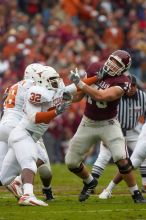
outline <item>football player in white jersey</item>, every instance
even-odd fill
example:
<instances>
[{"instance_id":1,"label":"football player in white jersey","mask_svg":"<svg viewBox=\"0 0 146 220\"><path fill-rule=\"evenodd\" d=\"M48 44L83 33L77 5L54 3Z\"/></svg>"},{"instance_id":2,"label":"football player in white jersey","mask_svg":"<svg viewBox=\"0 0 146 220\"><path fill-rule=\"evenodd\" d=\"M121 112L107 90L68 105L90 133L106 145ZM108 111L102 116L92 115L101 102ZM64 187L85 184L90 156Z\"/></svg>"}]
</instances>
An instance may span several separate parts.
<instances>
[{"instance_id":1,"label":"football player in white jersey","mask_svg":"<svg viewBox=\"0 0 146 220\"><path fill-rule=\"evenodd\" d=\"M20 145L19 146L18 150L16 150L12 148L10 148L3 162L3 165L1 171L2 179L2 183L6 185L7 184L8 184L13 177L20 173L21 169L22 168L18 165L20 164L23 163L24 165L28 163L24 161L26 160L25 159L29 153L29 152L33 153L30 155L36 159L35 162L36 162L39 157L38 158L38 154L36 146L37 146L35 142L34 142L32 146L34 147L34 151L31 151L31 148L27 148L27 143L23 144L25 145L24 147ZM5 109L10 109L9 111L11 110L10 107L13 108L15 107L13 106L16 101L18 101L17 107L21 100L18 100L20 101L16 100L19 99L15 96L13 101L13 96L19 93L23 93L27 91L22 89L21 88L20 86L16 85L16 86L12 87L11 91L9 92L10 94L5 101ZM2 125L6 125L4 124L8 121L11 122L9 126L8 125L8 129L12 122L11 119L13 120L13 116L12 118L10 113L9 116L9 118L6 110L4 110L4 114L2 120ZM16 163L16 166L12 164L10 171L9 170L8 166L9 160L7 160L7 157L11 159L10 163L10 165L14 158L15 160L15 152L16 154L16 158L18 153L18 159L20 156L19 163L19 164ZM36 101L36 102L40 102L39 101L38 93L36 93L36 99L33 100L33 96L35 93L31 92L30 97L30 101L34 103ZM33 198L32 204L40 205L46 205L44 202ZM22 106L21 104L20 113L18 110L18 120L17 120L13 122L19 124L19 122L21 118L24 114L22 114L22 109L21 111ZM30 177L26 172L24 179L29 179ZM15 136L16 138L17 136L19 141L19 131L17 135L16 133ZM44 128L47 128L47 126L43 126L42 124L42 133ZM20 183L20 179L18 179L14 181L16 182ZM35 163L35 171L37 170L37 166ZM44 70L41 68L41 71L37 72L40 73ZM26 113L27 111L27 106L29 109L26 102ZM24 97L21 95L19 95L18 97ZM9 134L12 129L9 129ZM29 114L31 109L31 107L29 110ZM14 111L12 108L12 113ZM29 120L27 121L26 119L26 122L29 122ZM41 131L41 127L40 125L40 129ZM37 139L37 140L38 141L40 138ZM31 164L30 162L30 166L31 168ZM18 89L19 87L20 87L20 89ZM39 104L37 103L36 103L34 104ZM38 105L34 106L36 107ZM47 107L46 111L48 109ZM16 125L17 124L13 125L16 126ZM42 135L38 136L41 137L41 136ZM22 150L25 149L25 151ZM11 155L10 156L10 157L7 156ZM53 93L54 95L54 90ZM2 174L5 173L4 175ZM6 177L7 175L7 179Z\"/></svg>"},{"instance_id":2,"label":"football player in white jersey","mask_svg":"<svg viewBox=\"0 0 146 220\"><path fill-rule=\"evenodd\" d=\"M24 73L24 80L21 81L10 87L5 98L4 107L4 113L2 119L0 123L0 169L1 169L4 158L8 150L8 138L11 131L18 123L23 116L24 114L23 109L24 99L24 95L29 88L34 85L34 74L41 72L44 67L43 65L36 63L27 66ZM38 162L37 160L38 171L44 187L43 188L43 193L45 196L47 201L53 199L52 192L50 186L52 175L49 159L46 152L45 147L42 148L43 144L41 139L37 145L37 149L39 157ZM17 189L18 188L14 187L21 184L19 177L18 179L11 183L13 184L7 186L7 188L17 196Z\"/></svg>"}]
</instances>

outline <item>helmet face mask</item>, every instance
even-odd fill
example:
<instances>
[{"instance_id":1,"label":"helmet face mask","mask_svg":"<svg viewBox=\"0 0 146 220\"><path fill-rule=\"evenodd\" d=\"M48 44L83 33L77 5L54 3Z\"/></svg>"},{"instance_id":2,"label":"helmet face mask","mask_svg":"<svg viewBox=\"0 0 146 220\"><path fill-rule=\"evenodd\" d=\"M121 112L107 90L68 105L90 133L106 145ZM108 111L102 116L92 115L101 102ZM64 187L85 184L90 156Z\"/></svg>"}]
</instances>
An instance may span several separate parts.
<instances>
[{"instance_id":1,"label":"helmet face mask","mask_svg":"<svg viewBox=\"0 0 146 220\"><path fill-rule=\"evenodd\" d=\"M125 65L124 65L118 61L118 57L117 59L111 55L106 62L104 66L104 71L107 71L109 75L113 76L118 75L120 75L123 70L125 69Z\"/></svg>"},{"instance_id":2,"label":"helmet face mask","mask_svg":"<svg viewBox=\"0 0 146 220\"><path fill-rule=\"evenodd\" d=\"M118 76L120 75L129 69L131 65L131 57L129 53L123 50L118 50L114 52L109 56L109 57L107 61L105 63L103 67L103 71L108 74L112 76L118 75Z\"/></svg>"},{"instance_id":3,"label":"helmet face mask","mask_svg":"<svg viewBox=\"0 0 146 220\"><path fill-rule=\"evenodd\" d=\"M58 88L58 78L56 77L51 77L49 78L49 82L50 82L52 87L54 88Z\"/></svg>"},{"instance_id":4,"label":"helmet face mask","mask_svg":"<svg viewBox=\"0 0 146 220\"><path fill-rule=\"evenodd\" d=\"M50 77L49 79L50 85L51 83L52 88L58 88L56 89L61 88L65 87L63 80L59 77Z\"/></svg>"}]
</instances>

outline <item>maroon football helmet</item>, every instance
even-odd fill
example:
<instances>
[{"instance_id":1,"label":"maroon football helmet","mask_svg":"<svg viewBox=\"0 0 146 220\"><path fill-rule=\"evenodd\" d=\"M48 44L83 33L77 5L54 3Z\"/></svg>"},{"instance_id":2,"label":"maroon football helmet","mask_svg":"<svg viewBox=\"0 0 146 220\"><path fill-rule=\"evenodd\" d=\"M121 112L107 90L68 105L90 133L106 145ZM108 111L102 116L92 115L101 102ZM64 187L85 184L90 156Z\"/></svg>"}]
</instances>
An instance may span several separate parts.
<instances>
[{"instance_id":1,"label":"maroon football helmet","mask_svg":"<svg viewBox=\"0 0 146 220\"><path fill-rule=\"evenodd\" d=\"M131 57L129 53L123 50L118 50L114 52L109 56L109 57L107 61L105 63L103 67L103 71L107 74L112 75L110 76L120 75L129 69L131 65Z\"/></svg>"}]
</instances>

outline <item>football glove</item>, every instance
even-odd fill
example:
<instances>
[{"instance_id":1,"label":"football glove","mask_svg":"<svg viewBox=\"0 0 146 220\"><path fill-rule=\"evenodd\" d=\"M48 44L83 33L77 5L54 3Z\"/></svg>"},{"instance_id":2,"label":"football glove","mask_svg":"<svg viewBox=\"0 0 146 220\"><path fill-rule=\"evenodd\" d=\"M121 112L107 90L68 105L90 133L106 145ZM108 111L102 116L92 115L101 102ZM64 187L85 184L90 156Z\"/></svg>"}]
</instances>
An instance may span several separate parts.
<instances>
[{"instance_id":1,"label":"football glove","mask_svg":"<svg viewBox=\"0 0 146 220\"><path fill-rule=\"evenodd\" d=\"M70 73L70 80L77 86L81 89L84 87L85 83L82 81L81 81L79 73L77 67L75 70L71 70Z\"/></svg>"},{"instance_id":2,"label":"football glove","mask_svg":"<svg viewBox=\"0 0 146 220\"><path fill-rule=\"evenodd\" d=\"M63 100L66 101L72 101L73 97L71 93L70 95L70 92L66 92L68 91L64 92L63 93Z\"/></svg>"},{"instance_id":3,"label":"football glove","mask_svg":"<svg viewBox=\"0 0 146 220\"><path fill-rule=\"evenodd\" d=\"M65 102L56 106L56 114L58 115L62 113L68 108L70 108L68 107L72 104L70 103L72 102L69 101Z\"/></svg>"}]
</instances>

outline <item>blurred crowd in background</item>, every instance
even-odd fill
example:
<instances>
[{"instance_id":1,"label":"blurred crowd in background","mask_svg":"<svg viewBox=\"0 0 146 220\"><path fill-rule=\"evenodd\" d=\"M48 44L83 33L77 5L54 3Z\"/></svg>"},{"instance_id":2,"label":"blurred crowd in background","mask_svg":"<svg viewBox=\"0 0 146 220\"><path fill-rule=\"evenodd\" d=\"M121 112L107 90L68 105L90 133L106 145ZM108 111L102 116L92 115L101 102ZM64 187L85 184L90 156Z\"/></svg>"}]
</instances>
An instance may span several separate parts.
<instances>
[{"instance_id":1,"label":"blurred crowd in background","mask_svg":"<svg viewBox=\"0 0 146 220\"><path fill-rule=\"evenodd\" d=\"M1 99L4 90L9 86L22 79L25 67L31 63L37 62L54 67L64 79L67 86L68 82L68 75L71 69L78 68L82 77L88 64L96 61L102 64L115 49L124 49L130 53L132 57L132 65L130 70L131 74L135 75L141 88L146 90L146 1L144 0L54 0L0 0L0 95ZM45 133L44 140L47 146L51 162L55 162L60 163L64 162L64 155L70 139L75 132L78 126L84 111L84 101L73 105L70 109L50 123L50 129ZM99 150L93 149L95 157Z\"/></svg>"}]
</instances>

